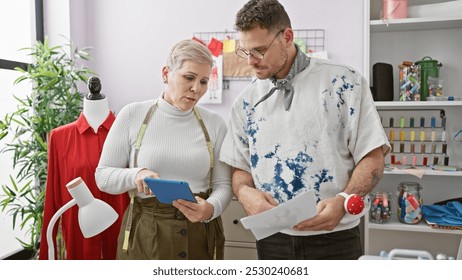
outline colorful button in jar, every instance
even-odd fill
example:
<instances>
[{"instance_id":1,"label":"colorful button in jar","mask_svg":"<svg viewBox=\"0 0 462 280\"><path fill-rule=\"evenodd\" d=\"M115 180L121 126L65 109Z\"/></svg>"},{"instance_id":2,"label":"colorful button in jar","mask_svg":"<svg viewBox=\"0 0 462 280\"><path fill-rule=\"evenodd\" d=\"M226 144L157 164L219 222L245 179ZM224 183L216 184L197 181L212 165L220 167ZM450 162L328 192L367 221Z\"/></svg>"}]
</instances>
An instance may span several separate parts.
<instances>
[{"instance_id":1,"label":"colorful button in jar","mask_svg":"<svg viewBox=\"0 0 462 280\"><path fill-rule=\"evenodd\" d=\"M399 221L403 223L410 224L416 224L420 222L422 218L422 211L421 207L423 202L421 196L420 191L422 188L420 184L416 182L401 182L398 187L398 192L397 213Z\"/></svg>"},{"instance_id":2,"label":"colorful button in jar","mask_svg":"<svg viewBox=\"0 0 462 280\"><path fill-rule=\"evenodd\" d=\"M370 220L370 221L374 223L386 223L390 222L391 218L391 192L371 192L371 197Z\"/></svg>"}]
</instances>

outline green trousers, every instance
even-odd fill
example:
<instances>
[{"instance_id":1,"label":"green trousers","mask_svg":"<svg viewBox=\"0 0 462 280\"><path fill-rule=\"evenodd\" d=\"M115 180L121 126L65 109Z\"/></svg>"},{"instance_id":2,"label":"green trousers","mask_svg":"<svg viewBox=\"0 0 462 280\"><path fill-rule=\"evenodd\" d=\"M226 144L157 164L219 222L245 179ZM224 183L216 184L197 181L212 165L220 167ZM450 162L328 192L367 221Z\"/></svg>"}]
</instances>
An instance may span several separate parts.
<instances>
[{"instance_id":1,"label":"green trousers","mask_svg":"<svg viewBox=\"0 0 462 280\"><path fill-rule=\"evenodd\" d=\"M189 259L198 260L224 259L224 232L221 217L218 217L208 223L191 223L181 212L171 205L160 203L155 197L142 199L136 196L133 208L132 219L132 223L129 237L128 250L123 252L122 246L126 224L128 219L128 207L125 212L121 229L118 239L117 258L123 260L131 260L135 259L146 260L176 260L174 259L185 260ZM203 193L198 195L205 198Z\"/></svg>"}]
</instances>

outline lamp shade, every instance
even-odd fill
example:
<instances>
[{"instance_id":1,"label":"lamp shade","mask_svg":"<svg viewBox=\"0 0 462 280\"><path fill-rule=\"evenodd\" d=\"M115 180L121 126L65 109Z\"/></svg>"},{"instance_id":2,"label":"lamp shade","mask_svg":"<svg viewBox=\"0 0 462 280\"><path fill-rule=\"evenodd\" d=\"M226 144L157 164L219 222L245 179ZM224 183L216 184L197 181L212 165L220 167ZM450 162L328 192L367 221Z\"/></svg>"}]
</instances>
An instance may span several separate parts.
<instances>
[{"instance_id":1,"label":"lamp shade","mask_svg":"<svg viewBox=\"0 0 462 280\"><path fill-rule=\"evenodd\" d=\"M94 198L84 181L79 177L66 184L69 192L76 202L79 208L78 213L78 221L84 237L87 238L93 237L106 229L114 223L117 219L118 215L114 209L104 201Z\"/></svg>"},{"instance_id":2,"label":"lamp shade","mask_svg":"<svg viewBox=\"0 0 462 280\"><path fill-rule=\"evenodd\" d=\"M59 209L52 217L48 225L46 235L48 246L48 256L50 260L54 259L55 253L52 235L53 229L60 216L66 211L77 204L79 208L78 213L78 222L84 237L89 238L99 234L110 226L117 220L118 216L117 212L107 203L94 197L81 177L78 177L69 182L66 186L73 199L68 202Z\"/></svg>"}]
</instances>

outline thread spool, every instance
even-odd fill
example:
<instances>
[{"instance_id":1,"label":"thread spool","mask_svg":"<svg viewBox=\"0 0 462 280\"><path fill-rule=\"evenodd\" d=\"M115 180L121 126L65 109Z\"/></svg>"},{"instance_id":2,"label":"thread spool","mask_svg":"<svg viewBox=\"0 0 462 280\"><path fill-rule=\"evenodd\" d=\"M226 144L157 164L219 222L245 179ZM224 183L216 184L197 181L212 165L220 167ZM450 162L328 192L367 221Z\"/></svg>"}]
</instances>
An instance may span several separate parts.
<instances>
[{"instance_id":1,"label":"thread spool","mask_svg":"<svg viewBox=\"0 0 462 280\"><path fill-rule=\"evenodd\" d=\"M426 151L426 147L425 143L421 143L421 152L423 155Z\"/></svg>"},{"instance_id":2,"label":"thread spool","mask_svg":"<svg viewBox=\"0 0 462 280\"><path fill-rule=\"evenodd\" d=\"M439 157L435 155L433 159L433 165L437 165L439 161Z\"/></svg>"},{"instance_id":3,"label":"thread spool","mask_svg":"<svg viewBox=\"0 0 462 280\"><path fill-rule=\"evenodd\" d=\"M408 1L406 0L383 0L383 19L394 19L407 18L408 16Z\"/></svg>"},{"instance_id":4,"label":"thread spool","mask_svg":"<svg viewBox=\"0 0 462 280\"><path fill-rule=\"evenodd\" d=\"M450 157L446 156L444 158L444 165L447 166L449 165L449 158Z\"/></svg>"},{"instance_id":5,"label":"thread spool","mask_svg":"<svg viewBox=\"0 0 462 280\"><path fill-rule=\"evenodd\" d=\"M400 137L399 135L400 141L404 141L405 139L405 134L404 130L400 130L400 135L399 133Z\"/></svg>"},{"instance_id":6,"label":"thread spool","mask_svg":"<svg viewBox=\"0 0 462 280\"><path fill-rule=\"evenodd\" d=\"M431 118L431 128L435 128L436 126L436 119L433 115Z\"/></svg>"}]
</instances>

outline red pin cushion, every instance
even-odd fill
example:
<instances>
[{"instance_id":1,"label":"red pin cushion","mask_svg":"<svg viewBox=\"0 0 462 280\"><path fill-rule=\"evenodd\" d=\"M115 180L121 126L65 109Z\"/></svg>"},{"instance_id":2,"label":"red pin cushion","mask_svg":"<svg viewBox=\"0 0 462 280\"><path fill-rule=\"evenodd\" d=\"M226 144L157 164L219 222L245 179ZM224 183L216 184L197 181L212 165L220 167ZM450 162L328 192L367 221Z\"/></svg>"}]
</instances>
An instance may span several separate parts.
<instances>
[{"instance_id":1,"label":"red pin cushion","mask_svg":"<svg viewBox=\"0 0 462 280\"><path fill-rule=\"evenodd\" d=\"M344 192L340 192L342 193L336 194L345 197L344 206L346 212L352 215L357 215L361 213L365 207L364 198L356 194L353 194L349 195Z\"/></svg>"}]
</instances>

